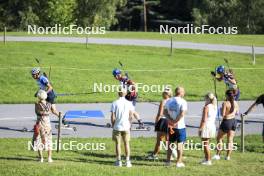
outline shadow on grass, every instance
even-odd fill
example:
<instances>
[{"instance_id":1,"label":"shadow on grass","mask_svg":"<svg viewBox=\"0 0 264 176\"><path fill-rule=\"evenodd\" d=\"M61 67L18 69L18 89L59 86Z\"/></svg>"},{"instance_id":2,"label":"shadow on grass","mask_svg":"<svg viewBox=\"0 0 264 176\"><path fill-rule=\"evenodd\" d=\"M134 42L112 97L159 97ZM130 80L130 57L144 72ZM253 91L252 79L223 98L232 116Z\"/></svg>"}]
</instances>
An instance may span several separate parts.
<instances>
[{"instance_id":1,"label":"shadow on grass","mask_svg":"<svg viewBox=\"0 0 264 176\"><path fill-rule=\"evenodd\" d=\"M78 160L73 160L73 162L86 162L100 164L109 165L113 166L113 165L115 161L116 157L114 153L113 154L99 153L95 153L91 152L81 153L77 151L72 151L80 155L86 156L89 157L93 157L97 159L81 158L76 159ZM153 163L160 163L162 166L165 161L165 159L157 160L156 161L152 160L148 160L147 161L146 156L132 155L131 157L132 163L133 165L144 166L153 166ZM105 160L106 159L111 159L111 161Z\"/></svg>"},{"instance_id":2,"label":"shadow on grass","mask_svg":"<svg viewBox=\"0 0 264 176\"><path fill-rule=\"evenodd\" d=\"M24 132L22 133L27 132L33 133L32 132L34 131L30 130L28 131L21 129L17 129L6 127L0 127L0 130L4 130L11 131Z\"/></svg>"},{"instance_id":3,"label":"shadow on grass","mask_svg":"<svg viewBox=\"0 0 264 176\"><path fill-rule=\"evenodd\" d=\"M0 157L0 160L9 160L14 161L12 160L17 161L37 161L37 157L29 156L23 157L25 156L21 157Z\"/></svg>"}]
</instances>

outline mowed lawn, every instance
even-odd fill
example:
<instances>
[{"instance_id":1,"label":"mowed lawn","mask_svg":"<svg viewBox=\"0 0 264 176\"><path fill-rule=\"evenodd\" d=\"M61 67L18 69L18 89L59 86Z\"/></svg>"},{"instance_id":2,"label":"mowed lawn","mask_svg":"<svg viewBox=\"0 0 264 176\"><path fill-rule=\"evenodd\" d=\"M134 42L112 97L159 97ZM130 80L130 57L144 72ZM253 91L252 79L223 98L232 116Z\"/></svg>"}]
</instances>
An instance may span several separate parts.
<instances>
[{"instance_id":1,"label":"mowed lawn","mask_svg":"<svg viewBox=\"0 0 264 176\"><path fill-rule=\"evenodd\" d=\"M57 101L61 103L100 102L112 102L116 97L116 93L112 92L105 92L89 94L85 94L94 91L94 83L101 83L104 85L119 85L112 75L113 68L121 68L118 63L119 60L124 64L124 68L135 82L147 85L170 85L174 88L179 85L184 86L186 90L186 99L190 101L193 100L203 100L203 96L209 91L214 92L214 87L213 80L210 73L217 65L224 64L224 58L228 59L230 64L236 75L241 92L241 100L253 99L263 92L264 82L264 55L256 55L256 65L252 65L251 56L247 54L201 51L196 50L174 49L172 56L169 56L169 49L165 48L126 46L102 45L89 45L87 49L84 44L25 42L10 42L6 45L0 44L0 103L31 103L35 101L34 94L38 88L30 73L31 68L41 66L42 70L48 73L51 65L51 81L56 92L60 94L67 93L85 93L80 95L70 96L58 96ZM161 98L161 93L153 92L145 92L141 88L139 91L139 101L159 101ZM226 88L223 82L217 83L217 92L220 100L224 100L224 93ZM34 60L37 58L41 61L40 65Z\"/></svg>"},{"instance_id":2,"label":"mowed lawn","mask_svg":"<svg viewBox=\"0 0 264 176\"><path fill-rule=\"evenodd\" d=\"M68 143L71 141L77 141L73 144L79 143L93 145L93 150L77 150L75 146L71 151L62 151L59 153L54 152L53 157L54 163L47 163L47 155L45 152L45 159L44 163L39 163L37 160L37 152L30 151L27 147L28 143L31 139L0 139L0 176L19 175L31 176L42 175L62 175L66 176L77 175L94 175L98 176L103 175L118 175L122 176L141 175L157 176L164 175L168 176L183 175L199 175L203 176L208 175L219 175L223 176L230 175L234 176L243 175L262 176L264 172L264 158L263 156L264 152L262 138L260 135L254 135L245 137L246 152L243 154L239 152L240 148L239 137L236 137L235 142L238 146L238 150L233 152L230 162L223 159L217 161L213 161L213 166L203 166L198 163L204 158L202 150L188 150L184 151L184 161L187 167L183 168L176 168L175 163L170 167L165 167L164 162L166 157L165 150L162 150L157 161L149 161L144 158L153 150L155 138L132 138L131 143L131 158L133 166L132 168L128 168L124 167L120 168L113 166L115 160L114 149L114 144L110 138L63 138L63 143ZM194 143L200 143L200 138L190 138L188 139ZM97 145L102 145L103 142L106 150L98 150ZM222 158L224 158L225 152L222 153ZM212 155L216 152L212 151Z\"/></svg>"},{"instance_id":3,"label":"mowed lawn","mask_svg":"<svg viewBox=\"0 0 264 176\"><path fill-rule=\"evenodd\" d=\"M106 33L102 35L103 34L97 34L89 35L89 37L110 38L117 38L140 39L163 40L171 40L171 36L172 37L174 41L182 41L200 43L220 44L237 45L243 45L252 46L250 45L259 46L264 46L264 35L254 35L238 34L234 35L204 34L172 34L174 35L166 34L161 34L158 32L130 32L110 31L106 31ZM86 37L86 35L81 35L77 34L67 35L37 34L29 34L26 32L7 32L7 35L12 36L57 36ZM3 35L3 32L0 32L0 35Z\"/></svg>"}]
</instances>

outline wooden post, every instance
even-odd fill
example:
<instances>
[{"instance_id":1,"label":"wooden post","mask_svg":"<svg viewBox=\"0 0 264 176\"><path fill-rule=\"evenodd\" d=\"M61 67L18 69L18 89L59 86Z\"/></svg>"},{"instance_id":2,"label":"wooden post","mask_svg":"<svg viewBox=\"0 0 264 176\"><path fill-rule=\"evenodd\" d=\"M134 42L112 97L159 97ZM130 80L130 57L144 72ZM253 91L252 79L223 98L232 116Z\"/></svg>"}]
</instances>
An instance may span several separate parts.
<instances>
[{"instance_id":1,"label":"wooden post","mask_svg":"<svg viewBox=\"0 0 264 176\"><path fill-rule=\"evenodd\" d=\"M5 45L6 43L6 27L4 27L4 34L3 39Z\"/></svg>"},{"instance_id":2,"label":"wooden post","mask_svg":"<svg viewBox=\"0 0 264 176\"><path fill-rule=\"evenodd\" d=\"M86 50L88 47L88 34L86 37Z\"/></svg>"},{"instance_id":3,"label":"wooden post","mask_svg":"<svg viewBox=\"0 0 264 176\"><path fill-rule=\"evenodd\" d=\"M244 144L245 146L244 141L244 134L245 136L244 131L244 126L245 122L244 124L245 120L244 122L244 117L245 116L241 115L241 152L244 153Z\"/></svg>"},{"instance_id":4,"label":"wooden post","mask_svg":"<svg viewBox=\"0 0 264 176\"><path fill-rule=\"evenodd\" d=\"M172 56L173 50L173 39L171 35L170 46L170 56Z\"/></svg>"},{"instance_id":5,"label":"wooden post","mask_svg":"<svg viewBox=\"0 0 264 176\"><path fill-rule=\"evenodd\" d=\"M49 69L48 78L50 82L51 80L51 67L50 65Z\"/></svg>"},{"instance_id":6,"label":"wooden post","mask_svg":"<svg viewBox=\"0 0 264 176\"><path fill-rule=\"evenodd\" d=\"M143 0L143 9L144 13L143 11L144 15L144 32L147 32L147 18L146 5L146 0Z\"/></svg>"},{"instance_id":7,"label":"wooden post","mask_svg":"<svg viewBox=\"0 0 264 176\"><path fill-rule=\"evenodd\" d=\"M60 148L60 139L61 133L60 135L61 131L61 126L62 122L61 113L59 113L58 129L57 140L57 154L59 152Z\"/></svg>"},{"instance_id":8,"label":"wooden post","mask_svg":"<svg viewBox=\"0 0 264 176\"><path fill-rule=\"evenodd\" d=\"M254 45L252 45L252 55L253 65L255 65L256 61L255 53L254 49Z\"/></svg>"}]
</instances>

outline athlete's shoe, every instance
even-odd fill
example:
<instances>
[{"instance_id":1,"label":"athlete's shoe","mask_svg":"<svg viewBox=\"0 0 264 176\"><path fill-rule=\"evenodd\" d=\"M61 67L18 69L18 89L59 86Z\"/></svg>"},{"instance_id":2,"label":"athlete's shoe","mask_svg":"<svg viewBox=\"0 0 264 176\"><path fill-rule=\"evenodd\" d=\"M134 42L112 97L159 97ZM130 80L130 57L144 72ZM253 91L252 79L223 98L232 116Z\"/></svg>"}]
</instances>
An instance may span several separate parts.
<instances>
[{"instance_id":1,"label":"athlete's shoe","mask_svg":"<svg viewBox=\"0 0 264 176\"><path fill-rule=\"evenodd\" d=\"M176 163L176 167L178 168L185 167L185 164L183 163Z\"/></svg>"},{"instance_id":2,"label":"athlete's shoe","mask_svg":"<svg viewBox=\"0 0 264 176\"><path fill-rule=\"evenodd\" d=\"M166 164L164 165L168 167L171 166L171 162L169 161L167 161L163 164Z\"/></svg>"},{"instance_id":3,"label":"athlete's shoe","mask_svg":"<svg viewBox=\"0 0 264 176\"><path fill-rule=\"evenodd\" d=\"M226 159L224 160L230 160L231 159L230 156L228 156L224 158Z\"/></svg>"},{"instance_id":4,"label":"athlete's shoe","mask_svg":"<svg viewBox=\"0 0 264 176\"><path fill-rule=\"evenodd\" d=\"M126 167L132 167L131 161L129 160L127 160L126 163Z\"/></svg>"},{"instance_id":5,"label":"athlete's shoe","mask_svg":"<svg viewBox=\"0 0 264 176\"><path fill-rule=\"evenodd\" d=\"M139 124L139 128L141 129L145 128L145 126L143 122L142 122L140 123Z\"/></svg>"},{"instance_id":6,"label":"athlete's shoe","mask_svg":"<svg viewBox=\"0 0 264 176\"><path fill-rule=\"evenodd\" d=\"M52 158L48 158L48 162L51 163L53 162Z\"/></svg>"},{"instance_id":7,"label":"athlete's shoe","mask_svg":"<svg viewBox=\"0 0 264 176\"><path fill-rule=\"evenodd\" d=\"M65 127L67 124L67 123L65 119L65 117L63 117L62 119L62 123Z\"/></svg>"},{"instance_id":8,"label":"athlete's shoe","mask_svg":"<svg viewBox=\"0 0 264 176\"><path fill-rule=\"evenodd\" d=\"M211 158L214 160L220 160L220 155L215 155Z\"/></svg>"},{"instance_id":9,"label":"athlete's shoe","mask_svg":"<svg viewBox=\"0 0 264 176\"><path fill-rule=\"evenodd\" d=\"M158 160L158 156L153 154L151 154L147 156L146 159L149 160Z\"/></svg>"},{"instance_id":10,"label":"athlete's shoe","mask_svg":"<svg viewBox=\"0 0 264 176\"><path fill-rule=\"evenodd\" d=\"M42 163L44 162L44 159L43 158L39 158L38 161Z\"/></svg>"},{"instance_id":11,"label":"athlete's shoe","mask_svg":"<svg viewBox=\"0 0 264 176\"><path fill-rule=\"evenodd\" d=\"M208 166L212 165L212 163L213 162L204 160L200 163L203 165L207 165Z\"/></svg>"},{"instance_id":12,"label":"athlete's shoe","mask_svg":"<svg viewBox=\"0 0 264 176\"><path fill-rule=\"evenodd\" d=\"M114 165L118 167L122 167L122 161L121 160L117 160L117 162L116 160Z\"/></svg>"}]
</instances>

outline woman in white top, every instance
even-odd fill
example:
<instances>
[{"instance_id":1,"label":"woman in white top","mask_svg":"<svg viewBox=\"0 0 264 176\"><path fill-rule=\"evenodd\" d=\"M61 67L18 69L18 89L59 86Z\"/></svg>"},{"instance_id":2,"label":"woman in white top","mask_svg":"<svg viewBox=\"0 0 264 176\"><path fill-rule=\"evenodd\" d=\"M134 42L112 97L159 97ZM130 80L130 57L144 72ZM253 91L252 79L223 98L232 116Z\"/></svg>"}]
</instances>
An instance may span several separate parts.
<instances>
[{"instance_id":1,"label":"woman in white top","mask_svg":"<svg viewBox=\"0 0 264 176\"><path fill-rule=\"evenodd\" d=\"M208 93L205 97L205 105L203 109L203 113L202 118L200 124L199 132L199 136L202 138L202 142L204 150L205 158L201 163L201 164L206 165L211 165L210 145L209 140L210 142L210 139L215 137L216 132L215 119L216 121L217 111L217 102L216 98L213 93Z\"/></svg>"}]
</instances>

